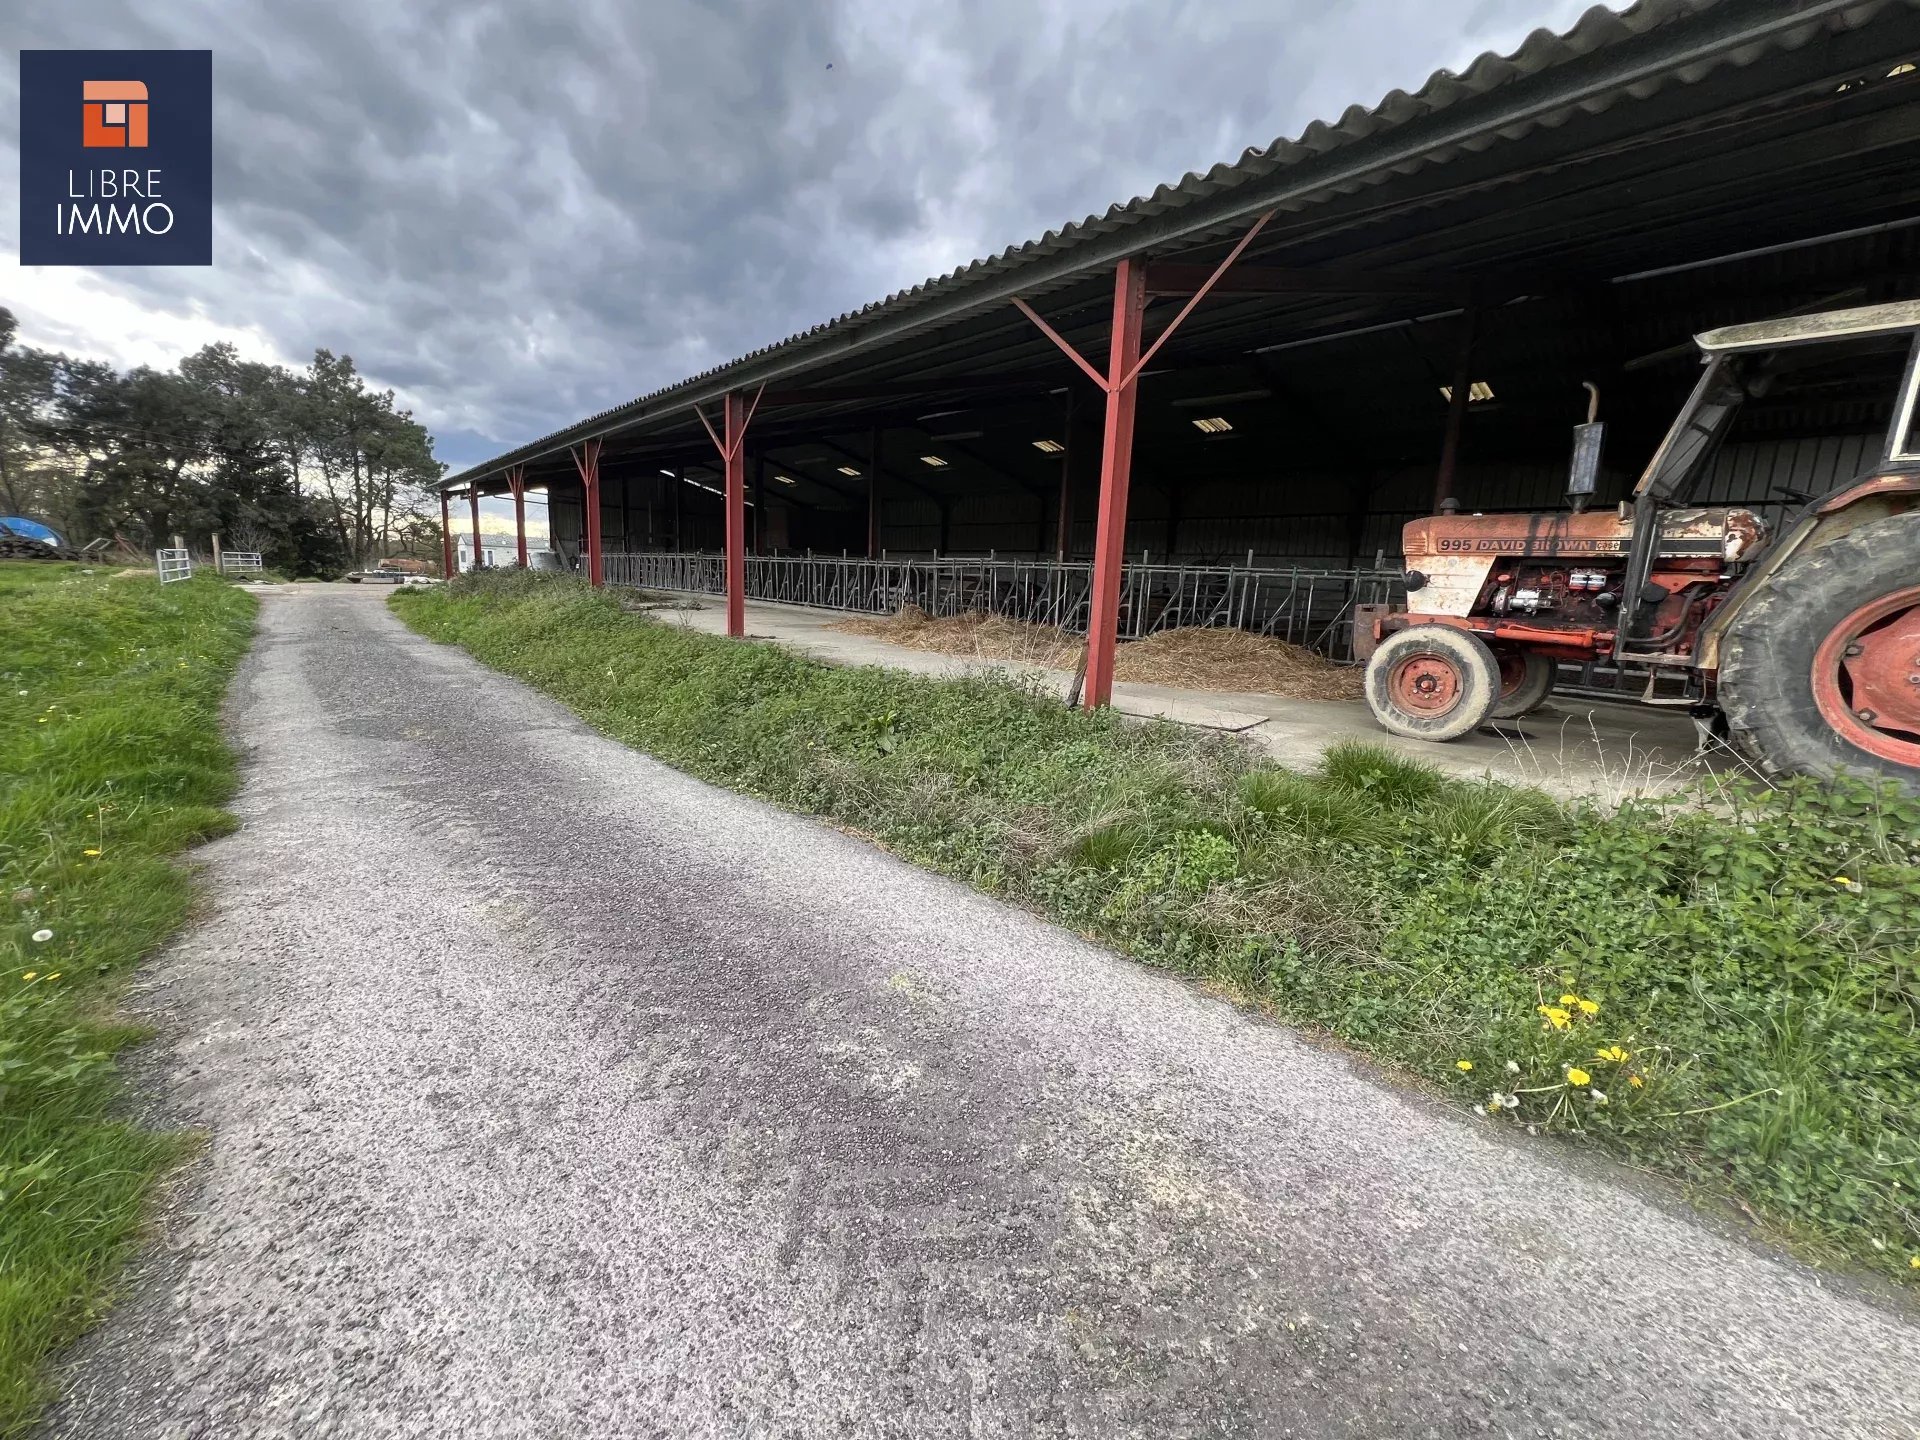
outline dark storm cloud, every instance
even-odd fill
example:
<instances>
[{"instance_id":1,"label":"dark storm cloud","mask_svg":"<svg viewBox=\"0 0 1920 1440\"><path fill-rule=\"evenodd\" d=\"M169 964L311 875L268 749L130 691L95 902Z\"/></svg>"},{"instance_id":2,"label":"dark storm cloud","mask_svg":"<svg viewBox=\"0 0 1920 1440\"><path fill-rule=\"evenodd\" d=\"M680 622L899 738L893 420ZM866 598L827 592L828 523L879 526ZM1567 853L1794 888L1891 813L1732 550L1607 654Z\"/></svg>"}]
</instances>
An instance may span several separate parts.
<instances>
[{"instance_id":1,"label":"dark storm cloud","mask_svg":"<svg viewBox=\"0 0 1920 1440\"><path fill-rule=\"evenodd\" d=\"M215 51L217 218L213 269L112 271L104 277L148 306L261 329L292 359L320 345L353 353L367 373L402 389L460 463L677 378L1299 128L1493 46L1511 48L1532 24L1568 25L1578 9L1564 0L1485 0L1466 14L1422 0L1225 0L1148 6L996 0L935 4L884 0L601 3L533 9L352 0L337 3L103 2L37 7L16 39L21 48L210 47ZM0 96L9 168L16 101Z\"/></svg>"}]
</instances>

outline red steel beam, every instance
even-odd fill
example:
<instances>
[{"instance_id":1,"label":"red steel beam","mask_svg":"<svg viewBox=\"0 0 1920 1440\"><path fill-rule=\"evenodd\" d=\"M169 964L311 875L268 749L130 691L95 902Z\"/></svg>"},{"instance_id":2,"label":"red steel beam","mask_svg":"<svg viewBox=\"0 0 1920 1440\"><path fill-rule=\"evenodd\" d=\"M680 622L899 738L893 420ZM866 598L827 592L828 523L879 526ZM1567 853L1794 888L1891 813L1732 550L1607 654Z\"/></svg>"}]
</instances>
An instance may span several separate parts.
<instances>
[{"instance_id":1,"label":"red steel beam","mask_svg":"<svg viewBox=\"0 0 1920 1440\"><path fill-rule=\"evenodd\" d=\"M1249 230L1217 266L1145 352L1139 356L1119 384L1130 385L1202 300L1212 291L1275 214L1270 210L1259 217ZM1142 267L1141 284L1144 297L1144 267Z\"/></svg>"},{"instance_id":2,"label":"red steel beam","mask_svg":"<svg viewBox=\"0 0 1920 1440\"><path fill-rule=\"evenodd\" d=\"M743 394L735 390L725 396L723 404L725 442L721 447L724 463L726 615L727 634L732 637L744 637L745 536L745 472L743 446L749 415Z\"/></svg>"},{"instance_id":3,"label":"red steel beam","mask_svg":"<svg viewBox=\"0 0 1920 1440\"><path fill-rule=\"evenodd\" d=\"M1091 709L1111 702L1138 384L1145 366L1240 257L1276 212L1263 214L1213 270L1147 350L1141 352L1141 335L1147 298L1145 262L1129 256L1116 269L1108 369L1104 376L1020 297L1012 297L1015 306L1105 392L1107 396L1088 632L1088 655L1082 704Z\"/></svg>"},{"instance_id":4,"label":"red steel beam","mask_svg":"<svg viewBox=\"0 0 1920 1440\"><path fill-rule=\"evenodd\" d=\"M1104 376L1021 297L1011 297L1013 304L1098 386L1110 395L1123 385L1131 385L1145 367L1197 306L1219 283L1276 212L1270 211L1261 215L1234 247L1194 289L1187 302L1144 353L1137 356L1127 373L1123 375L1112 372ZM1144 279L1147 269L1142 261L1130 261L1139 274L1143 298L1146 293Z\"/></svg>"},{"instance_id":5,"label":"red steel beam","mask_svg":"<svg viewBox=\"0 0 1920 1440\"><path fill-rule=\"evenodd\" d=\"M726 600L727 634L736 638L744 636L745 545L746 539L744 443L747 429L767 390L762 384L750 405L739 391L729 392L723 399L724 440L697 405L694 410L723 460L725 477L724 494Z\"/></svg>"},{"instance_id":6,"label":"red steel beam","mask_svg":"<svg viewBox=\"0 0 1920 1440\"><path fill-rule=\"evenodd\" d=\"M601 543L600 491L598 463L602 444L600 439L589 439L578 448L570 451L583 485L583 525L585 536L588 578L592 587L599 588L603 585Z\"/></svg>"},{"instance_id":7,"label":"red steel beam","mask_svg":"<svg viewBox=\"0 0 1920 1440\"><path fill-rule=\"evenodd\" d=\"M517 561L520 568L527 569L529 562L525 521L525 483L523 466L513 466L506 471L506 478L514 501L517 551Z\"/></svg>"},{"instance_id":8,"label":"red steel beam","mask_svg":"<svg viewBox=\"0 0 1920 1440\"><path fill-rule=\"evenodd\" d=\"M1137 392L1142 324L1146 302L1143 265L1131 258L1120 261L1116 271L1108 376L1107 397L1088 636L1088 653L1083 703L1090 709L1111 703Z\"/></svg>"},{"instance_id":9,"label":"red steel beam","mask_svg":"<svg viewBox=\"0 0 1920 1440\"><path fill-rule=\"evenodd\" d=\"M477 571L483 568L483 549L481 533L480 494L477 483L469 488L473 550L473 568Z\"/></svg>"},{"instance_id":10,"label":"red steel beam","mask_svg":"<svg viewBox=\"0 0 1920 1440\"><path fill-rule=\"evenodd\" d=\"M451 579L454 573L454 543L450 527L450 501L448 492L442 489L441 494L443 544L443 578Z\"/></svg>"},{"instance_id":11,"label":"red steel beam","mask_svg":"<svg viewBox=\"0 0 1920 1440\"><path fill-rule=\"evenodd\" d=\"M1022 298L1014 296L1011 303L1026 317L1097 385L1104 391L1110 391L1109 381Z\"/></svg>"}]
</instances>

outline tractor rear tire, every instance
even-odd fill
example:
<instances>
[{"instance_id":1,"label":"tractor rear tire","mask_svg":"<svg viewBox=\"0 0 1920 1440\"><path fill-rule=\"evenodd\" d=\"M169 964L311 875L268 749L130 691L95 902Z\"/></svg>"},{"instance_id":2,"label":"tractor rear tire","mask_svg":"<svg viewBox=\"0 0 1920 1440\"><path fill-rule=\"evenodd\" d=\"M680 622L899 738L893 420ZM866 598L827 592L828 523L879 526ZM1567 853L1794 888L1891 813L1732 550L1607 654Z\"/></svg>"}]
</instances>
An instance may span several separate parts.
<instances>
[{"instance_id":1,"label":"tractor rear tire","mask_svg":"<svg viewBox=\"0 0 1920 1440\"><path fill-rule=\"evenodd\" d=\"M1384 639L1367 664L1365 694L1376 720L1391 733L1409 738L1450 742L1484 725L1501 692L1499 665L1489 647L1475 635L1447 625L1423 623L1397 632Z\"/></svg>"},{"instance_id":2,"label":"tractor rear tire","mask_svg":"<svg viewBox=\"0 0 1920 1440\"><path fill-rule=\"evenodd\" d=\"M1727 635L1718 674L1718 699L1736 746L1768 774L1804 773L1830 777L1840 772L1892 779L1920 797L1920 510L1879 519L1788 559L1746 605Z\"/></svg>"},{"instance_id":3,"label":"tractor rear tire","mask_svg":"<svg viewBox=\"0 0 1920 1440\"><path fill-rule=\"evenodd\" d=\"M1532 712L1545 702L1555 687L1558 666L1553 660L1533 652L1507 651L1496 656L1501 678L1501 693L1490 712L1491 717L1497 719L1517 718Z\"/></svg>"}]
</instances>

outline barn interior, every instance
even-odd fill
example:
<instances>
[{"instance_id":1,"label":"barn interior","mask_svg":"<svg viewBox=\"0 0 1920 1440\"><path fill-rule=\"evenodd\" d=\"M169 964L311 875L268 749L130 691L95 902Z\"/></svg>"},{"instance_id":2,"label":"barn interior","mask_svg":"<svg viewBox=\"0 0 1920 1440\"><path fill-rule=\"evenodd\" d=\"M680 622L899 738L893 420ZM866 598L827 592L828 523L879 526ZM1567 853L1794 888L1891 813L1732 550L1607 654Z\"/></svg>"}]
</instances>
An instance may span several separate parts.
<instances>
[{"instance_id":1,"label":"barn interior","mask_svg":"<svg viewBox=\"0 0 1920 1440\"><path fill-rule=\"evenodd\" d=\"M862 557L983 556L1084 560L1093 550L1106 397L1034 318L1104 371L1120 257L1144 264L1148 297L1124 548L1129 561L1366 570L1395 564L1402 524L1453 496L1468 510L1511 511L1562 507L1573 427L1593 413L1607 423L1598 503L1626 496L1699 373L1693 334L1729 323L1920 297L1920 13L1911 3L1754 7L1661 0L1620 15L1593 11L1565 36L1539 32L1522 47L1267 148L535 441L446 482L502 494L510 471L547 496L554 546L571 562L583 547L580 444L597 439L602 549L609 554L717 552L724 542L723 467L714 439L726 393L752 402L745 442L749 554ZM1793 374L1741 415L1699 499L1752 507L1773 524L1794 504L1854 477L1878 455L1895 389L1890 360Z\"/></svg>"}]
</instances>

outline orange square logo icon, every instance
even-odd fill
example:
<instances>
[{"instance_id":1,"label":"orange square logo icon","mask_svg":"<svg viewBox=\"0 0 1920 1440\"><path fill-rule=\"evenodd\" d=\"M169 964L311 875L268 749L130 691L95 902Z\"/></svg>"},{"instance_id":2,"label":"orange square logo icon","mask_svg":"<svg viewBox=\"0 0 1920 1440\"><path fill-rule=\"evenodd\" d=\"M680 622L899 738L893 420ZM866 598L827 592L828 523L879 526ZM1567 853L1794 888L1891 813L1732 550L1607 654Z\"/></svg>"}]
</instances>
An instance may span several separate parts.
<instances>
[{"instance_id":1,"label":"orange square logo icon","mask_svg":"<svg viewBox=\"0 0 1920 1440\"><path fill-rule=\"evenodd\" d=\"M87 80L83 82L83 147L88 148L146 148L148 144L148 91L144 82Z\"/></svg>"}]
</instances>

